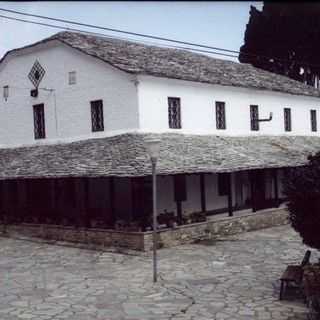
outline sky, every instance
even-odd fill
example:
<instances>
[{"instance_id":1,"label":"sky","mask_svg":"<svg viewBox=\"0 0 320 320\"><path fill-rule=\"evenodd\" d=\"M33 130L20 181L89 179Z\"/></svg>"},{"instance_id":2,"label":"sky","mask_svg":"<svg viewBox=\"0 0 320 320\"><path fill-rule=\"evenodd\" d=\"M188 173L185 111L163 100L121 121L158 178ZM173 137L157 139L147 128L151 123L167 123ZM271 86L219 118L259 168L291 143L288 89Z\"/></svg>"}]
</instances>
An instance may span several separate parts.
<instances>
[{"instance_id":1,"label":"sky","mask_svg":"<svg viewBox=\"0 0 320 320\"><path fill-rule=\"evenodd\" d=\"M263 6L263 2L218 2L159 2L155 1L145 2L132 1L99 2L92 1L82 2L67 1L63 2L12 2L0 1L0 8L64 19L106 27L118 29L201 44L238 51L243 43L245 30L249 17L250 6L252 5L259 9ZM0 16L0 58L4 55L6 51L33 43L62 30L8 20ZM165 44L159 41L142 39L138 37L122 35L110 32L67 25L71 27L98 32L102 32L111 36L124 37L130 39L147 41L153 44ZM66 25L60 23L17 15L0 11L1 15L39 21L53 24ZM215 57L234 61L238 61L237 58L223 57L214 54Z\"/></svg>"}]
</instances>

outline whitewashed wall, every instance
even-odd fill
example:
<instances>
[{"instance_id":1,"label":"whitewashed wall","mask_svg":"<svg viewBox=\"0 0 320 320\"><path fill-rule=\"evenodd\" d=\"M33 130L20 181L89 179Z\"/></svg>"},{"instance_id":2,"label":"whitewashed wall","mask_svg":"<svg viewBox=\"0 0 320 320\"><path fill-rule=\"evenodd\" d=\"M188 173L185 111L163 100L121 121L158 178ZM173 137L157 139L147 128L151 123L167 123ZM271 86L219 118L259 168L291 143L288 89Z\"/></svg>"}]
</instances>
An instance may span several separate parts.
<instances>
[{"instance_id":1,"label":"whitewashed wall","mask_svg":"<svg viewBox=\"0 0 320 320\"><path fill-rule=\"evenodd\" d=\"M173 176L158 176L157 179L157 205L158 213L162 213L166 210L168 212L172 212L172 211L176 213L176 203L174 199L174 183Z\"/></svg>"},{"instance_id":2,"label":"whitewashed wall","mask_svg":"<svg viewBox=\"0 0 320 320\"><path fill-rule=\"evenodd\" d=\"M137 130L159 132L176 132L225 135L247 135L274 134L297 135L320 135L320 99L252 89L236 88L147 76L138 76L138 86L136 77L120 71L99 60L63 45L52 42L51 44L43 45L14 54L9 55L0 66L0 89L9 84L9 99L5 103L1 91L0 104L0 146L36 143L41 144L53 140L90 138ZM31 83L28 78L28 74L37 59L47 72L40 85L41 88L54 89L54 92L40 90L37 98L30 97ZM91 133L90 100L103 99L105 132ZM46 139L35 141L34 136L33 111L31 106L44 102L45 109ZM182 129L168 129L168 97L181 97ZM274 115L273 121L260 123L260 131L250 131L250 104L258 104L260 118L268 117L271 111ZM226 101L226 130L217 130L215 119L215 101ZM287 107L292 109L292 132L284 132L283 108ZM318 132L311 132L310 123L310 109L317 109ZM77 85L68 85L68 75L70 71L77 71Z\"/></svg>"},{"instance_id":3,"label":"whitewashed wall","mask_svg":"<svg viewBox=\"0 0 320 320\"><path fill-rule=\"evenodd\" d=\"M205 84L193 82L147 76L139 76L138 94L139 106L140 128L145 131L152 131L161 132L165 131L203 134L252 135L271 134L300 135L320 135L320 98L293 95L267 91ZM181 107L182 129L168 129L168 97L181 97ZM259 131L250 131L250 104L259 105L259 118L268 118L271 111L274 119L270 122L261 122ZM224 101L226 105L226 130L216 130L215 101ZM284 108L291 108L292 122L292 132L284 132ZM318 132L311 132L310 109L317 109Z\"/></svg>"},{"instance_id":4,"label":"whitewashed wall","mask_svg":"<svg viewBox=\"0 0 320 320\"><path fill-rule=\"evenodd\" d=\"M112 131L138 129L138 112L135 79L127 74L118 70L99 60L63 45L55 45L51 44L49 48L40 46L16 56L12 55L8 56L0 66L0 87L1 91L0 102L0 145L34 143L33 105L43 103L45 109L46 139L36 143L42 143L52 139L100 136ZM30 97L30 91L33 86L28 78L28 74L37 59L46 71L39 88L55 89L54 93L40 90L37 98ZM102 99L104 107L104 120L105 132L91 133L91 120L90 101ZM77 71L77 85L68 85L68 75L69 71ZM9 99L5 102L3 98L2 86L9 85ZM56 99L57 127L57 132L55 123L55 106L54 99Z\"/></svg>"},{"instance_id":5,"label":"whitewashed wall","mask_svg":"<svg viewBox=\"0 0 320 320\"><path fill-rule=\"evenodd\" d=\"M174 184L173 176L159 176L157 180L158 213L169 212L177 212L177 206L174 197ZM224 208L228 209L228 196L220 196L218 192L218 174L213 173L211 174L205 174L205 185L206 207L206 211L212 211ZM201 206L200 181L200 176L196 174L187 175L186 183L187 193L187 200L182 202L182 210L183 214L189 214L193 212L201 212ZM249 180L248 172L235 173L232 173L232 200L233 205L243 206L245 204L246 200L251 198L251 188ZM274 185L271 174L266 175L266 199L275 198ZM237 195L236 186L236 180L240 178L242 174L242 197L241 202ZM281 168L278 172L278 182L279 198L283 197L282 188L282 178L283 174Z\"/></svg>"},{"instance_id":6,"label":"whitewashed wall","mask_svg":"<svg viewBox=\"0 0 320 320\"><path fill-rule=\"evenodd\" d=\"M226 208L228 205L228 197L224 195L225 196L219 196L218 189L218 175L216 174L206 174L205 177L205 185L206 203L206 207L207 211L223 208Z\"/></svg>"},{"instance_id":7,"label":"whitewashed wall","mask_svg":"<svg viewBox=\"0 0 320 320\"><path fill-rule=\"evenodd\" d=\"M174 183L173 176L160 176L157 180L158 213L162 213L166 210L168 212L177 212L177 207L174 198ZM183 214L189 214L193 212L201 212L201 206L200 181L200 176L196 174L187 175L186 180L187 200L182 202L182 210ZM205 184L206 206L207 211L224 208L228 207L228 201L227 196L219 196L218 191L218 178L217 174L205 174ZM235 197L233 196L233 203L235 203ZM234 190L233 195L235 195Z\"/></svg>"}]
</instances>

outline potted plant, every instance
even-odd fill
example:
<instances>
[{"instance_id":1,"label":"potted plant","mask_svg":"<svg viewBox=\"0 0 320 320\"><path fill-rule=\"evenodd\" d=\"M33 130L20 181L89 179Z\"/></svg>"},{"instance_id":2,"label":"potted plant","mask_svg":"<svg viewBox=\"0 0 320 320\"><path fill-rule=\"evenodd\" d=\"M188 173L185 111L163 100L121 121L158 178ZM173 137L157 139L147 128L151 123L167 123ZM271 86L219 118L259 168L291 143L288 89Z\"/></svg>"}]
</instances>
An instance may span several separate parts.
<instances>
[{"instance_id":1,"label":"potted plant","mask_svg":"<svg viewBox=\"0 0 320 320\"><path fill-rule=\"evenodd\" d=\"M205 212L195 212L190 215L190 216L192 223L203 222L207 221L206 214Z\"/></svg>"},{"instance_id":2,"label":"potted plant","mask_svg":"<svg viewBox=\"0 0 320 320\"><path fill-rule=\"evenodd\" d=\"M176 226L177 222L177 218L175 217L174 212L168 212L165 210L164 209L164 213L159 214L157 218L158 224L160 225L164 225L168 228L172 228L172 227Z\"/></svg>"}]
</instances>

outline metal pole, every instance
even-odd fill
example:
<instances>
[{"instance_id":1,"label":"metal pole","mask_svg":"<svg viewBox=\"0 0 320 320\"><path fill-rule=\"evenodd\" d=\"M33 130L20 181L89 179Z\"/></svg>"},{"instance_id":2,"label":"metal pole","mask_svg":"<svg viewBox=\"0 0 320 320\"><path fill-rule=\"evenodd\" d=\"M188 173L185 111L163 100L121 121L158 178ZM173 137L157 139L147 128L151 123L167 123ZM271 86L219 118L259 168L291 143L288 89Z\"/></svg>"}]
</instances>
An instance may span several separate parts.
<instances>
[{"instance_id":1,"label":"metal pole","mask_svg":"<svg viewBox=\"0 0 320 320\"><path fill-rule=\"evenodd\" d=\"M156 200L157 202L156 193L156 158L152 158L151 160L152 164L152 177L153 189L152 187L153 193L153 282L157 282L157 205Z\"/></svg>"}]
</instances>

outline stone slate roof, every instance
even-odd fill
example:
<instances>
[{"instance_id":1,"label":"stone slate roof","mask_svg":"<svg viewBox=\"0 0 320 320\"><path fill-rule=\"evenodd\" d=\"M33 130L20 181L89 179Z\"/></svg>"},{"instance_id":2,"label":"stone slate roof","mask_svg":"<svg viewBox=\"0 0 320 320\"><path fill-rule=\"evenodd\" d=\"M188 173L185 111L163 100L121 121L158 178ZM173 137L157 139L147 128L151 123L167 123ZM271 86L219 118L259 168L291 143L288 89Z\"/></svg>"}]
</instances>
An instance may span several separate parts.
<instances>
[{"instance_id":1,"label":"stone slate roof","mask_svg":"<svg viewBox=\"0 0 320 320\"><path fill-rule=\"evenodd\" d=\"M320 150L320 137L302 136L266 136L232 137L208 135L188 135L172 133L156 134L128 133L117 136L85 140L62 144L0 149L0 179L19 178L73 177L124 176L128 177L149 175L151 171L150 161L145 148L145 139L152 137L158 137L162 140L160 155L158 162L158 173L164 175L181 173L226 172L266 168L274 168L300 166L307 163L307 156Z\"/></svg>"},{"instance_id":2,"label":"stone slate roof","mask_svg":"<svg viewBox=\"0 0 320 320\"><path fill-rule=\"evenodd\" d=\"M156 46L152 46L139 43L112 38L94 36L72 32L61 32L34 44L26 47L12 50L5 55L0 62L5 58L7 54L53 40L57 40L71 47L110 64L115 67L129 73L186 80L219 85L241 87L275 91L293 94L320 97L320 91L312 87L286 77L256 68L248 64L242 64L210 57L205 55L183 50Z\"/></svg>"}]
</instances>

